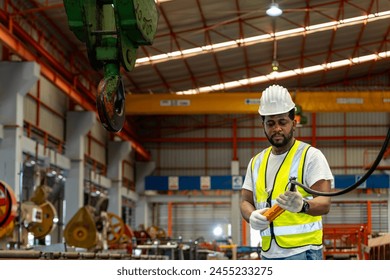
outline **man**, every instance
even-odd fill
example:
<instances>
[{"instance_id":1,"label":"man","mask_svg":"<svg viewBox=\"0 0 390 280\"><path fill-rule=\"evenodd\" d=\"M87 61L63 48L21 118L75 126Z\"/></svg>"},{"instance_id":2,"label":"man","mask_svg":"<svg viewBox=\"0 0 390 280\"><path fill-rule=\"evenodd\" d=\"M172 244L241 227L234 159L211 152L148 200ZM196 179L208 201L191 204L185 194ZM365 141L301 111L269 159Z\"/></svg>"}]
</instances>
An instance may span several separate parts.
<instances>
[{"instance_id":1,"label":"man","mask_svg":"<svg viewBox=\"0 0 390 280\"><path fill-rule=\"evenodd\" d=\"M262 246L261 259L278 259L315 260L322 259L322 216L329 212L331 202L329 197L311 195L298 185L295 191L290 191L289 179L294 176L296 181L317 191L329 192L333 184L333 176L326 159L321 151L309 145L294 138L294 132L296 128L295 113L295 106L287 89L277 85L272 85L263 91L260 101L259 113L263 121L264 132L271 146L250 159L242 188L241 211L242 216L254 230L259 230L262 238ZM279 217L272 221L268 221L265 215L266 211L276 203L285 210Z\"/></svg>"}]
</instances>

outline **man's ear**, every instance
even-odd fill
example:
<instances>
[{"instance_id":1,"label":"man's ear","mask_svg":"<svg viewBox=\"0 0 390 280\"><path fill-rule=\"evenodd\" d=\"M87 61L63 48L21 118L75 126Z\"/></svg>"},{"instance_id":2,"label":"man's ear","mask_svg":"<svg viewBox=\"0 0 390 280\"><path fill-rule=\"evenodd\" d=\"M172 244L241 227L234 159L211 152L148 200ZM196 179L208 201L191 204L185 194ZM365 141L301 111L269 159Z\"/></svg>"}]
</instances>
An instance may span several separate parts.
<instances>
[{"instance_id":1,"label":"man's ear","mask_svg":"<svg viewBox=\"0 0 390 280\"><path fill-rule=\"evenodd\" d=\"M297 124L297 122L294 118L293 123L293 131L295 131Z\"/></svg>"}]
</instances>

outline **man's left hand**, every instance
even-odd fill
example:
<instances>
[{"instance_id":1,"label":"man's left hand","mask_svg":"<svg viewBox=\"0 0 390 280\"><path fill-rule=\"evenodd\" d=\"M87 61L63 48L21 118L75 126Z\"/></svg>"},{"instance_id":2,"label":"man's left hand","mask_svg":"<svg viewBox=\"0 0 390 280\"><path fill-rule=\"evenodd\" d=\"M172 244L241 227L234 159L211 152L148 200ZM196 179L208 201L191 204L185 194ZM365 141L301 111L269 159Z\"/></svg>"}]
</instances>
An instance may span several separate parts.
<instances>
[{"instance_id":1,"label":"man's left hand","mask_svg":"<svg viewBox=\"0 0 390 280\"><path fill-rule=\"evenodd\" d=\"M276 200L279 206L284 209L291 212L296 213L301 211L303 204L303 199L301 194L297 191L286 191L285 193L280 195Z\"/></svg>"}]
</instances>

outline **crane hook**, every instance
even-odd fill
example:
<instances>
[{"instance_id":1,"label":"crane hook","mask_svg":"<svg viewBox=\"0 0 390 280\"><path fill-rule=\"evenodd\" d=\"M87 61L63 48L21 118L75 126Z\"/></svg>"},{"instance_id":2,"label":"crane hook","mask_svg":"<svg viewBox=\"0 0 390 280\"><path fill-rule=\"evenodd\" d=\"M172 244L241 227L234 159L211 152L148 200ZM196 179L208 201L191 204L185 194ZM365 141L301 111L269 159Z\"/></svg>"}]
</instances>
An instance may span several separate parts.
<instances>
[{"instance_id":1,"label":"crane hook","mask_svg":"<svg viewBox=\"0 0 390 280\"><path fill-rule=\"evenodd\" d=\"M104 127L109 131L114 132L118 132L122 129L125 119L125 96L123 83L120 75L109 75L111 76L106 76L100 81L98 86L97 93L96 105L98 110L98 114L101 122Z\"/></svg>"}]
</instances>

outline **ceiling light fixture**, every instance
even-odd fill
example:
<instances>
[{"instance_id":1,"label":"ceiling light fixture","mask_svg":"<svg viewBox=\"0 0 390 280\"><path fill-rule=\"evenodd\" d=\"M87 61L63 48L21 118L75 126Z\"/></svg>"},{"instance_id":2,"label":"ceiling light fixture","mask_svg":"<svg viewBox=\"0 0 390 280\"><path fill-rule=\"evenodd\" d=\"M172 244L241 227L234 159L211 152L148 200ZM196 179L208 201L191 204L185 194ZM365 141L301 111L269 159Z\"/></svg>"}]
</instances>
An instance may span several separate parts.
<instances>
[{"instance_id":1,"label":"ceiling light fixture","mask_svg":"<svg viewBox=\"0 0 390 280\"><path fill-rule=\"evenodd\" d=\"M272 63L272 71L274 72L278 72L279 68L279 64L277 60L273 60Z\"/></svg>"},{"instance_id":2,"label":"ceiling light fixture","mask_svg":"<svg viewBox=\"0 0 390 280\"><path fill-rule=\"evenodd\" d=\"M214 91L231 89L243 86L253 85L262 83L269 82L276 80L289 78L301 75L306 74L335 69L348 66L354 64L360 64L366 62L377 60L390 58L390 51L385 51L385 52L347 59L327 63L289 70L281 72L273 72L269 74L235 81L225 82L227 83L213 85L192 89L176 92L176 94L194 94L216 92Z\"/></svg>"},{"instance_id":3,"label":"ceiling light fixture","mask_svg":"<svg viewBox=\"0 0 390 280\"><path fill-rule=\"evenodd\" d=\"M323 23L310 26L302 27L279 31L274 34L269 33L261 35L238 39L215 44L177 51L155 55L154 56L137 58L135 67L137 67L169 61L176 59L180 59L203 54L211 51L213 52L224 51L230 49L244 46L248 46L268 42L275 39L277 40L321 32L351 26L369 23L379 20L385 20L390 18L390 9L389 11L373 14L369 14L362 19L359 17L350 18L342 20Z\"/></svg>"},{"instance_id":4,"label":"ceiling light fixture","mask_svg":"<svg viewBox=\"0 0 390 280\"><path fill-rule=\"evenodd\" d=\"M280 16L283 12L279 7L279 5L275 3L274 2L273 0L270 6L266 11L266 14L270 16L275 17Z\"/></svg>"},{"instance_id":5,"label":"ceiling light fixture","mask_svg":"<svg viewBox=\"0 0 390 280\"><path fill-rule=\"evenodd\" d=\"M274 48L272 64L272 71L274 72L278 72L279 68L279 64L277 58L277 41L274 37Z\"/></svg>"}]
</instances>

